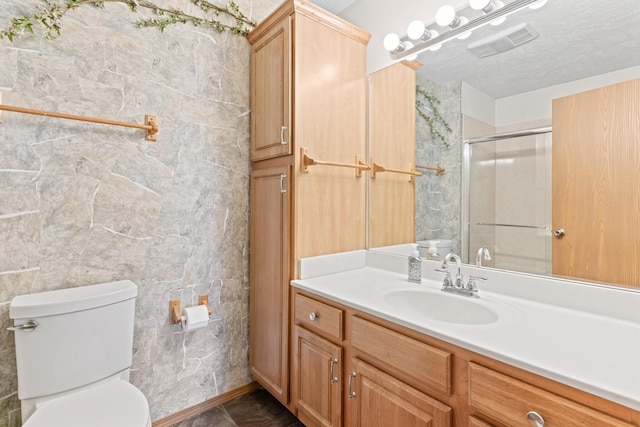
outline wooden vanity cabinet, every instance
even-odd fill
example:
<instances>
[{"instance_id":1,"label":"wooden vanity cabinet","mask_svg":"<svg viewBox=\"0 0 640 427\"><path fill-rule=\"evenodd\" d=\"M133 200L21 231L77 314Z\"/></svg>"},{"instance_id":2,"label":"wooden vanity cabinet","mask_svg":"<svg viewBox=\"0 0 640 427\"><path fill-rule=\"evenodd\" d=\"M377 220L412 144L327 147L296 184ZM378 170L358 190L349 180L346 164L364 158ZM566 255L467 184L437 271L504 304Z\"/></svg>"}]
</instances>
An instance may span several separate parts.
<instances>
[{"instance_id":1,"label":"wooden vanity cabinet","mask_svg":"<svg viewBox=\"0 0 640 427\"><path fill-rule=\"evenodd\" d=\"M640 427L640 412L631 409L418 332L295 288L296 362L293 375L297 384L294 390L299 417L307 426L388 427L394 426L505 427L537 425L527 419L528 412L536 412L544 422L544 427ZM337 383L331 384L331 369L339 373ZM341 401L335 396L335 392L343 394Z\"/></svg>"},{"instance_id":2,"label":"wooden vanity cabinet","mask_svg":"<svg viewBox=\"0 0 640 427\"><path fill-rule=\"evenodd\" d=\"M364 159L366 147L366 48L370 34L304 0L286 0L247 35L251 46L251 151L250 274L250 371L256 380L291 410L295 411L290 390L291 349L298 337L302 338L309 360L334 351L302 331L298 336L292 323L289 281L296 278L299 258L364 249L366 242L366 176L357 177L354 169L311 165L306 172L301 166L301 147L305 147L314 159L353 164L358 154Z\"/></svg>"},{"instance_id":3,"label":"wooden vanity cabinet","mask_svg":"<svg viewBox=\"0 0 640 427\"><path fill-rule=\"evenodd\" d=\"M342 426L343 374L344 361L342 344L343 332L343 311L324 303L300 294L295 294L295 336L292 390L298 418L308 427L337 427Z\"/></svg>"}]
</instances>

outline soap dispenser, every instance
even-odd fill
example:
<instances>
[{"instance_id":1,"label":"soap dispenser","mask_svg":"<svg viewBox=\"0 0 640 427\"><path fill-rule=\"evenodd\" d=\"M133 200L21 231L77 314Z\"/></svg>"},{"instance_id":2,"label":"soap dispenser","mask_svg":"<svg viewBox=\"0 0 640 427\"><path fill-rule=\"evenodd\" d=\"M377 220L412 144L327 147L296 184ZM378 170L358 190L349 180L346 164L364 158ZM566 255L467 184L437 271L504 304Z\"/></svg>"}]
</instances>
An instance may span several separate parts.
<instances>
[{"instance_id":1,"label":"soap dispenser","mask_svg":"<svg viewBox=\"0 0 640 427\"><path fill-rule=\"evenodd\" d=\"M408 281L415 283L421 283L422 271L422 264L417 245L416 244L408 259Z\"/></svg>"},{"instance_id":2,"label":"soap dispenser","mask_svg":"<svg viewBox=\"0 0 640 427\"><path fill-rule=\"evenodd\" d=\"M437 260L441 258L439 256L437 244L441 241L431 240L429 242L429 247L427 253L427 259Z\"/></svg>"}]
</instances>

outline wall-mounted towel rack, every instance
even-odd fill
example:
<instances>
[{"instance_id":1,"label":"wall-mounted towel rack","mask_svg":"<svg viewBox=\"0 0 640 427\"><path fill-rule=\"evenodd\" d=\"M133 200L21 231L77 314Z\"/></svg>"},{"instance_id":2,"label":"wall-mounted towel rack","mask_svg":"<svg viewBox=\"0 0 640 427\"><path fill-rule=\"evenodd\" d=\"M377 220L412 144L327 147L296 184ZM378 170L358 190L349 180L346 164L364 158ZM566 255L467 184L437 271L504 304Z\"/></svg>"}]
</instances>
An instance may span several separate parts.
<instances>
[{"instance_id":1,"label":"wall-mounted towel rack","mask_svg":"<svg viewBox=\"0 0 640 427\"><path fill-rule=\"evenodd\" d=\"M396 169L386 168L376 163L372 157L371 162L372 167L371 172L371 178L375 178L377 173L386 172L410 175L409 180L411 183L414 179L414 177L423 175L419 172L415 171L415 168L413 164L409 164L408 170L402 170Z\"/></svg>"},{"instance_id":2,"label":"wall-mounted towel rack","mask_svg":"<svg viewBox=\"0 0 640 427\"><path fill-rule=\"evenodd\" d=\"M105 119L60 113L48 111L31 109L0 104L0 110L36 115L51 117L88 122L133 128L144 129L146 132L145 140L150 141L157 141L158 125L157 127L156 116L150 115L145 115L145 124L141 124L117 121Z\"/></svg>"},{"instance_id":3,"label":"wall-mounted towel rack","mask_svg":"<svg viewBox=\"0 0 640 427\"><path fill-rule=\"evenodd\" d=\"M369 170L372 168L362 161L360 156L355 155L355 164L344 163L327 161L317 160L310 157L307 153L307 148L301 147L300 151L301 155L301 159L300 166L301 172L305 173L309 173L308 167L317 165L339 167L350 168L354 168L356 171L356 177L362 177L362 170Z\"/></svg>"},{"instance_id":4,"label":"wall-mounted towel rack","mask_svg":"<svg viewBox=\"0 0 640 427\"><path fill-rule=\"evenodd\" d=\"M436 166L432 167L419 165L415 165L415 166L416 169L420 169L431 170L436 172L436 175L440 175L446 171L447 170L443 168L437 163L436 162Z\"/></svg>"},{"instance_id":5,"label":"wall-mounted towel rack","mask_svg":"<svg viewBox=\"0 0 640 427\"><path fill-rule=\"evenodd\" d=\"M544 226L522 225L517 224L495 223L490 223L478 222L480 223L476 223L476 225L481 226L506 227L523 228L529 229L546 230L550 230L550 226Z\"/></svg>"}]
</instances>

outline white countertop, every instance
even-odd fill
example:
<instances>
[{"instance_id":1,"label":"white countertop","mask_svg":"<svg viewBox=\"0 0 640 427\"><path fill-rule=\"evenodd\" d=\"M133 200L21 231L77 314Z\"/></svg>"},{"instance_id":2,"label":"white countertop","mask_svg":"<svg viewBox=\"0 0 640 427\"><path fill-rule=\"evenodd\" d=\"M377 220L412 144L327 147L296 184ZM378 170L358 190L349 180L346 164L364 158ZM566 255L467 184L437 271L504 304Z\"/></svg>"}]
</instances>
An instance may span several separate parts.
<instances>
[{"instance_id":1,"label":"white countertop","mask_svg":"<svg viewBox=\"0 0 640 427\"><path fill-rule=\"evenodd\" d=\"M635 321L635 314L612 316L595 313L566 306L551 304L488 290L489 286L479 283L480 299L441 293L441 280L431 277L423 278L423 284L408 283L406 274L374 267L358 253L356 263L338 262L335 256L329 260L332 267L322 276L322 269L315 269L312 274L303 273L302 277L313 277L292 281L293 286L426 334L461 347L546 377L640 411L640 322ZM414 290L468 300L494 311L498 316L497 322L473 325L446 322L429 318L428 314L401 308L385 300L385 295L398 290ZM572 298L591 297L588 292L599 292L597 304L607 306L606 295L627 301L640 302L640 293L603 289L589 290L587 285L585 296L574 291ZM489 280L501 281L494 270ZM561 283L558 287L560 296L564 295ZM633 304L636 312L640 309L640 305ZM400 261L406 265L406 257ZM433 276L430 272L422 275Z\"/></svg>"}]
</instances>

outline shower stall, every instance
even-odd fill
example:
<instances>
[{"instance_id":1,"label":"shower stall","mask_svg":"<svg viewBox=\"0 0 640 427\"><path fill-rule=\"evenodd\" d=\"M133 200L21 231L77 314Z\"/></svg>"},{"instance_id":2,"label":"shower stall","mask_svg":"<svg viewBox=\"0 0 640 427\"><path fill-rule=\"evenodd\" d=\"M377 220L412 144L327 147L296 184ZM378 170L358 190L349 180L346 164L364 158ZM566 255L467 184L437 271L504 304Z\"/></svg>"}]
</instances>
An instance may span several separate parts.
<instances>
[{"instance_id":1,"label":"shower stall","mask_svg":"<svg viewBox=\"0 0 640 427\"><path fill-rule=\"evenodd\" d=\"M463 219L462 254L465 262L475 263L478 250L482 247L487 247L491 254L491 261L483 261L483 265L501 269L540 274L551 274L551 126L523 131L501 133L484 137L465 139L463 147Z\"/></svg>"}]
</instances>

